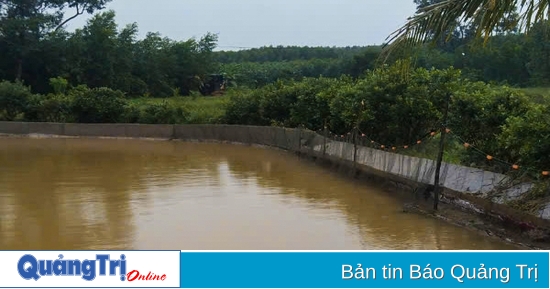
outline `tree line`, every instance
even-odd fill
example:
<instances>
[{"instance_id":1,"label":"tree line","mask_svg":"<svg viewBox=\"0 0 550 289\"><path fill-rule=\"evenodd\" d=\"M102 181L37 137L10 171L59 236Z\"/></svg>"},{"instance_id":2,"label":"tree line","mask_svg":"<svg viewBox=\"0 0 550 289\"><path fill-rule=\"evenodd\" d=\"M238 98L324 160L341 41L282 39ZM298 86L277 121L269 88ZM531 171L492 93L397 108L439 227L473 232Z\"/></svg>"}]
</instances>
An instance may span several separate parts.
<instances>
[{"instance_id":1,"label":"tree line","mask_svg":"<svg viewBox=\"0 0 550 289\"><path fill-rule=\"evenodd\" d=\"M91 13L103 9L108 0L2 0L0 6L0 79L12 81L21 81L32 88L32 92L43 93L52 92L49 79L59 77L66 79L72 86L85 85L91 88L106 87L125 92L129 96L142 96L147 94L163 97L171 96L175 93L187 94L192 90L197 90L201 80L205 75L216 71L216 62L213 53L217 40L217 36L209 33L198 39L190 39L186 41L175 41L162 36L158 33L148 33L144 39L138 39L138 26L134 23L121 27L116 24L114 11L98 12L82 27L73 32L67 32L63 27L70 19L86 12ZM65 11L72 8L76 11L74 15L65 15Z\"/></svg>"},{"instance_id":2,"label":"tree line","mask_svg":"<svg viewBox=\"0 0 550 289\"><path fill-rule=\"evenodd\" d=\"M400 59L411 57L415 62L416 67L444 69L452 66L463 71L463 75L474 80L510 85L518 87L543 86L550 86L550 47L546 44L550 39L550 21L535 23L528 34L511 31L497 33L489 38L486 43L476 37L472 29L460 28L470 32L456 32L449 40L418 46L401 53L398 51L386 59L381 55L384 45L355 48L307 48L283 47L229 52L216 52L220 63L220 71L235 80L237 84L255 87L274 82L278 79L296 79L300 77L337 77L344 75L359 77L366 71L380 67L381 63L391 64ZM281 61L280 55L287 55L286 61ZM307 57L309 51L316 57ZM318 53L330 50L334 53Z\"/></svg>"},{"instance_id":3,"label":"tree line","mask_svg":"<svg viewBox=\"0 0 550 289\"><path fill-rule=\"evenodd\" d=\"M382 64L383 45L356 47L306 47L286 46L266 47L236 51L215 51L217 44L217 35L208 33L199 39L190 39L186 41L175 41L156 33L149 33L142 39L138 39L138 26L134 23L119 27L115 20L115 13L111 11L97 13L82 27L73 32L64 31L64 25L72 18L87 12L96 12L103 9L108 0L27 0L23 1L3 0L0 5L0 79L12 81L21 80L36 93L52 93L49 79L59 77L66 78L71 86L86 85L91 88L106 87L121 91L131 97L151 96L156 97L168 97L174 95L188 95L193 91L198 91L210 74L222 74L235 86L257 88L281 80L298 80L304 77L339 77L346 74L356 78ZM550 49L546 44L550 35L550 22L538 21L527 35L508 27L505 20L484 45L480 44L472 25L460 25L435 44L418 46L411 51L395 53L385 60L386 65L403 58L412 57L417 67L443 69L451 66L462 70L463 75L474 80L518 86L550 86ZM415 0L419 9L442 1L438 0ZM66 8L76 9L76 14L63 15ZM512 23L518 14L510 12L507 21Z\"/></svg>"},{"instance_id":4,"label":"tree line","mask_svg":"<svg viewBox=\"0 0 550 289\"><path fill-rule=\"evenodd\" d=\"M550 37L550 23L546 21L538 21L530 26L530 33L520 32L516 24L520 17L516 6L508 6L502 12L502 16L491 31L491 36L486 39L479 39L477 32L480 25L476 23L461 23L456 20L452 21L454 26L436 34L436 29L426 31L426 38L435 41L395 51L388 58L382 53L387 44L359 47L332 48L328 47L267 47L239 51L223 52L216 52L217 58L221 65L220 71L241 84L251 87L256 87L282 79L296 79L300 77L315 77L319 76L334 77L341 75L360 76L367 70L379 67L382 63L391 64L402 58L414 58L416 67L445 69L451 66L462 70L464 76L476 80L522 87L550 85L550 49L547 44ZM436 4L444 2L443 0L414 0L420 13ZM265 75L270 75L271 79L266 79Z\"/></svg>"}]
</instances>

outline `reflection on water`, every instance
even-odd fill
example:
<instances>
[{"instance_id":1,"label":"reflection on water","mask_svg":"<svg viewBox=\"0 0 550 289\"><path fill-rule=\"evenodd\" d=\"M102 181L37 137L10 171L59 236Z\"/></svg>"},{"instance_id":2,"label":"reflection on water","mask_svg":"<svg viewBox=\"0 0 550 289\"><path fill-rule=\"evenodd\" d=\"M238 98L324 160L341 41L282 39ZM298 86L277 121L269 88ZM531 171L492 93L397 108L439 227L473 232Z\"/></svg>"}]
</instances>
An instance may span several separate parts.
<instances>
[{"instance_id":1,"label":"reflection on water","mask_svg":"<svg viewBox=\"0 0 550 289\"><path fill-rule=\"evenodd\" d=\"M513 249L507 245L483 238L474 233L426 217L401 213L402 203L377 188L354 183L284 152L243 146L158 141L79 139L0 139L0 250L58 249L255 249L334 249Z\"/></svg>"}]
</instances>

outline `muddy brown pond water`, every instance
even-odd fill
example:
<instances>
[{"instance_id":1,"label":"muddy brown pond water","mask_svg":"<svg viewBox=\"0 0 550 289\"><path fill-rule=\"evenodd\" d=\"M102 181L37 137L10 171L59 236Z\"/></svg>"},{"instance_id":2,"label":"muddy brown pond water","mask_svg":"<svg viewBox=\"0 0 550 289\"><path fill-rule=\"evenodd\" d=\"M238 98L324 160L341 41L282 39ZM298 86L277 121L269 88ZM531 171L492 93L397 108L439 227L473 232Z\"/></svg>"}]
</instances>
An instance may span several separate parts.
<instances>
[{"instance_id":1,"label":"muddy brown pond water","mask_svg":"<svg viewBox=\"0 0 550 289\"><path fill-rule=\"evenodd\" d=\"M349 180L288 153L270 149L236 145L135 140L1 138L0 146L0 246L2 250L144 249L209 250L280 250L433 249L516 249L511 246L429 217L401 212L403 203L375 185L369 186Z\"/></svg>"}]
</instances>

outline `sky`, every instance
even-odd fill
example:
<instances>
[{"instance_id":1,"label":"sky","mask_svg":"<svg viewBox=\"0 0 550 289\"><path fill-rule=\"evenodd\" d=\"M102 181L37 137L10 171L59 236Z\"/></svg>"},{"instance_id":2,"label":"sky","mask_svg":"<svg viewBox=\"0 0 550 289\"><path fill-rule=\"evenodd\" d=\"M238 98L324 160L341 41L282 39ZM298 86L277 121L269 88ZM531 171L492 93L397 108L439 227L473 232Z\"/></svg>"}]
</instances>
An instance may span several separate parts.
<instances>
[{"instance_id":1,"label":"sky","mask_svg":"<svg viewBox=\"0 0 550 289\"><path fill-rule=\"evenodd\" d=\"M148 32L159 32L163 35L175 40L186 40L193 37L199 38L208 32L217 33L219 37L218 46L220 50L233 50L241 48L252 48L271 45L322 46L360 46L382 44L388 35L405 23L406 19L414 14L415 6L412 0L113 0L106 8L116 11L117 21L120 27L133 22L137 22L141 38ZM66 29L70 31L83 26L90 17L83 15L69 23Z\"/></svg>"}]
</instances>

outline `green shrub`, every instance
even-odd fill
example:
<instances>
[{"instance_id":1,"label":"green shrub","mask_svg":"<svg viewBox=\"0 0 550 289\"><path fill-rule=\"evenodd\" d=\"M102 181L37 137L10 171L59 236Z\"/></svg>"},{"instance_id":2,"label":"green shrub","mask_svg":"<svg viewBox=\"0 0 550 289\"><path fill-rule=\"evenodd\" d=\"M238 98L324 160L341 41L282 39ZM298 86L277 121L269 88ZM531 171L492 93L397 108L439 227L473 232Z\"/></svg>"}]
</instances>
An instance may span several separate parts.
<instances>
[{"instance_id":1,"label":"green shrub","mask_svg":"<svg viewBox=\"0 0 550 289\"><path fill-rule=\"evenodd\" d=\"M141 115L141 110L138 104L130 103L125 106L124 111L122 118L123 123L139 123Z\"/></svg>"},{"instance_id":2,"label":"green shrub","mask_svg":"<svg viewBox=\"0 0 550 289\"><path fill-rule=\"evenodd\" d=\"M126 92L129 97L140 97L146 94L148 90L148 87L146 83L142 80L138 78L130 76L125 76L127 77L121 77L118 81L116 87L121 90Z\"/></svg>"},{"instance_id":3,"label":"green shrub","mask_svg":"<svg viewBox=\"0 0 550 289\"><path fill-rule=\"evenodd\" d=\"M56 77L58 78L50 78L49 81L50 85L53 89L55 94L65 94L69 85L69 81L61 77Z\"/></svg>"},{"instance_id":4,"label":"green shrub","mask_svg":"<svg viewBox=\"0 0 550 289\"><path fill-rule=\"evenodd\" d=\"M348 126L357 122L361 131L382 143L396 145L411 144L428 133L433 129L438 127L445 107L447 95L460 87L460 71L451 68L443 70L429 70L421 68L408 71L409 61L398 61L395 65L381 68L369 73L362 79L356 83L355 91L347 92L347 96L338 96L339 100L346 108Z\"/></svg>"},{"instance_id":5,"label":"green shrub","mask_svg":"<svg viewBox=\"0 0 550 289\"><path fill-rule=\"evenodd\" d=\"M10 121L17 120L25 111L28 105L29 100L32 96L30 89L21 83L14 83L6 81L2 81L0 84L0 120L5 120Z\"/></svg>"},{"instance_id":6,"label":"green shrub","mask_svg":"<svg viewBox=\"0 0 550 289\"><path fill-rule=\"evenodd\" d=\"M352 85L352 78L344 77L339 79L322 78L314 79L306 79L293 87L296 98L291 107L290 114L290 122L287 122L287 125L292 126L303 125L308 128L314 130L322 129L325 125L325 121L329 121L331 117L331 103L337 92L343 90Z\"/></svg>"},{"instance_id":7,"label":"green shrub","mask_svg":"<svg viewBox=\"0 0 550 289\"><path fill-rule=\"evenodd\" d=\"M73 91L74 97L73 111L76 121L82 123L116 123L120 121L125 111L126 101L122 92L113 90L108 88L98 88L83 90L81 87L80 89Z\"/></svg>"},{"instance_id":8,"label":"green shrub","mask_svg":"<svg viewBox=\"0 0 550 289\"><path fill-rule=\"evenodd\" d=\"M269 120L262 118L259 94L262 92L245 92L243 93L236 93L230 97L230 100L226 108L225 114L223 118L223 121L228 124L257 125L270 125Z\"/></svg>"},{"instance_id":9,"label":"green shrub","mask_svg":"<svg viewBox=\"0 0 550 289\"><path fill-rule=\"evenodd\" d=\"M546 105L534 105L530 110L523 115L519 116L512 116L507 119L506 123L503 127L503 132L499 135L498 140L503 149L507 151L510 156L510 161L516 162L523 166L530 167L537 175L541 175L539 171L550 169L550 116L548 113L550 107Z\"/></svg>"},{"instance_id":10,"label":"green shrub","mask_svg":"<svg viewBox=\"0 0 550 289\"><path fill-rule=\"evenodd\" d=\"M232 95L226 109L224 121L230 124L263 125L269 125L273 124L294 127L302 124L311 129L319 128L323 126L324 122L330 115L329 106L329 102L332 95L322 93L331 89L350 82L348 78L339 79L317 78L319 79L307 78L301 81L279 81L254 90L246 91Z\"/></svg>"},{"instance_id":11,"label":"green shrub","mask_svg":"<svg viewBox=\"0 0 550 289\"><path fill-rule=\"evenodd\" d=\"M322 129L326 121L333 133L347 133L357 126L366 133L380 141L390 143L409 143L416 140L438 125L444 106L445 96L460 86L460 72L454 69L440 70L419 69L411 71L405 76L403 72L407 62L399 62L392 66L382 68L367 74L357 82L345 76L340 79L316 78L307 78L300 81L277 82L232 98L226 112L226 121L233 124L244 124L265 125L274 124L292 127L303 125L312 130Z\"/></svg>"},{"instance_id":12,"label":"green shrub","mask_svg":"<svg viewBox=\"0 0 550 289\"><path fill-rule=\"evenodd\" d=\"M523 116L532 109L532 105L527 96L517 90L502 86L494 86L480 82L464 83L463 87L455 92L453 96L449 125L453 132L467 142L480 150L491 154L495 157L512 163L517 157L513 151L508 149L498 141L498 137L502 134L504 126L508 123L508 119ZM510 169L506 165L487 162L486 156L475 150L465 150L462 154L462 165L473 166L500 172L505 172ZM501 168L494 167L499 165Z\"/></svg>"},{"instance_id":13,"label":"green shrub","mask_svg":"<svg viewBox=\"0 0 550 289\"><path fill-rule=\"evenodd\" d=\"M67 95L53 94L45 96L37 95L32 97L27 108L25 115L25 119L29 121L44 122L54 122L67 123L75 121L73 113L73 97Z\"/></svg>"},{"instance_id":14,"label":"green shrub","mask_svg":"<svg viewBox=\"0 0 550 289\"><path fill-rule=\"evenodd\" d=\"M75 87L71 87L68 91L68 95L72 95L72 96L84 93L90 90L89 89L86 85L79 85Z\"/></svg>"},{"instance_id":15,"label":"green shrub","mask_svg":"<svg viewBox=\"0 0 550 289\"><path fill-rule=\"evenodd\" d=\"M184 122L186 113L183 107L171 105L167 102L160 103L154 103L146 105L140 114L139 123L152 124L172 124Z\"/></svg>"},{"instance_id":16,"label":"green shrub","mask_svg":"<svg viewBox=\"0 0 550 289\"><path fill-rule=\"evenodd\" d=\"M370 120L372 116L368 107L367 95L365 93L364 79L357 84L349 83L330 89L332 90L323 93L328 99L329 111L329 115L327 123L329 130L334 133L343 134L351 131L358 122L361 123Z\"/></svg>"}]
</instances>

